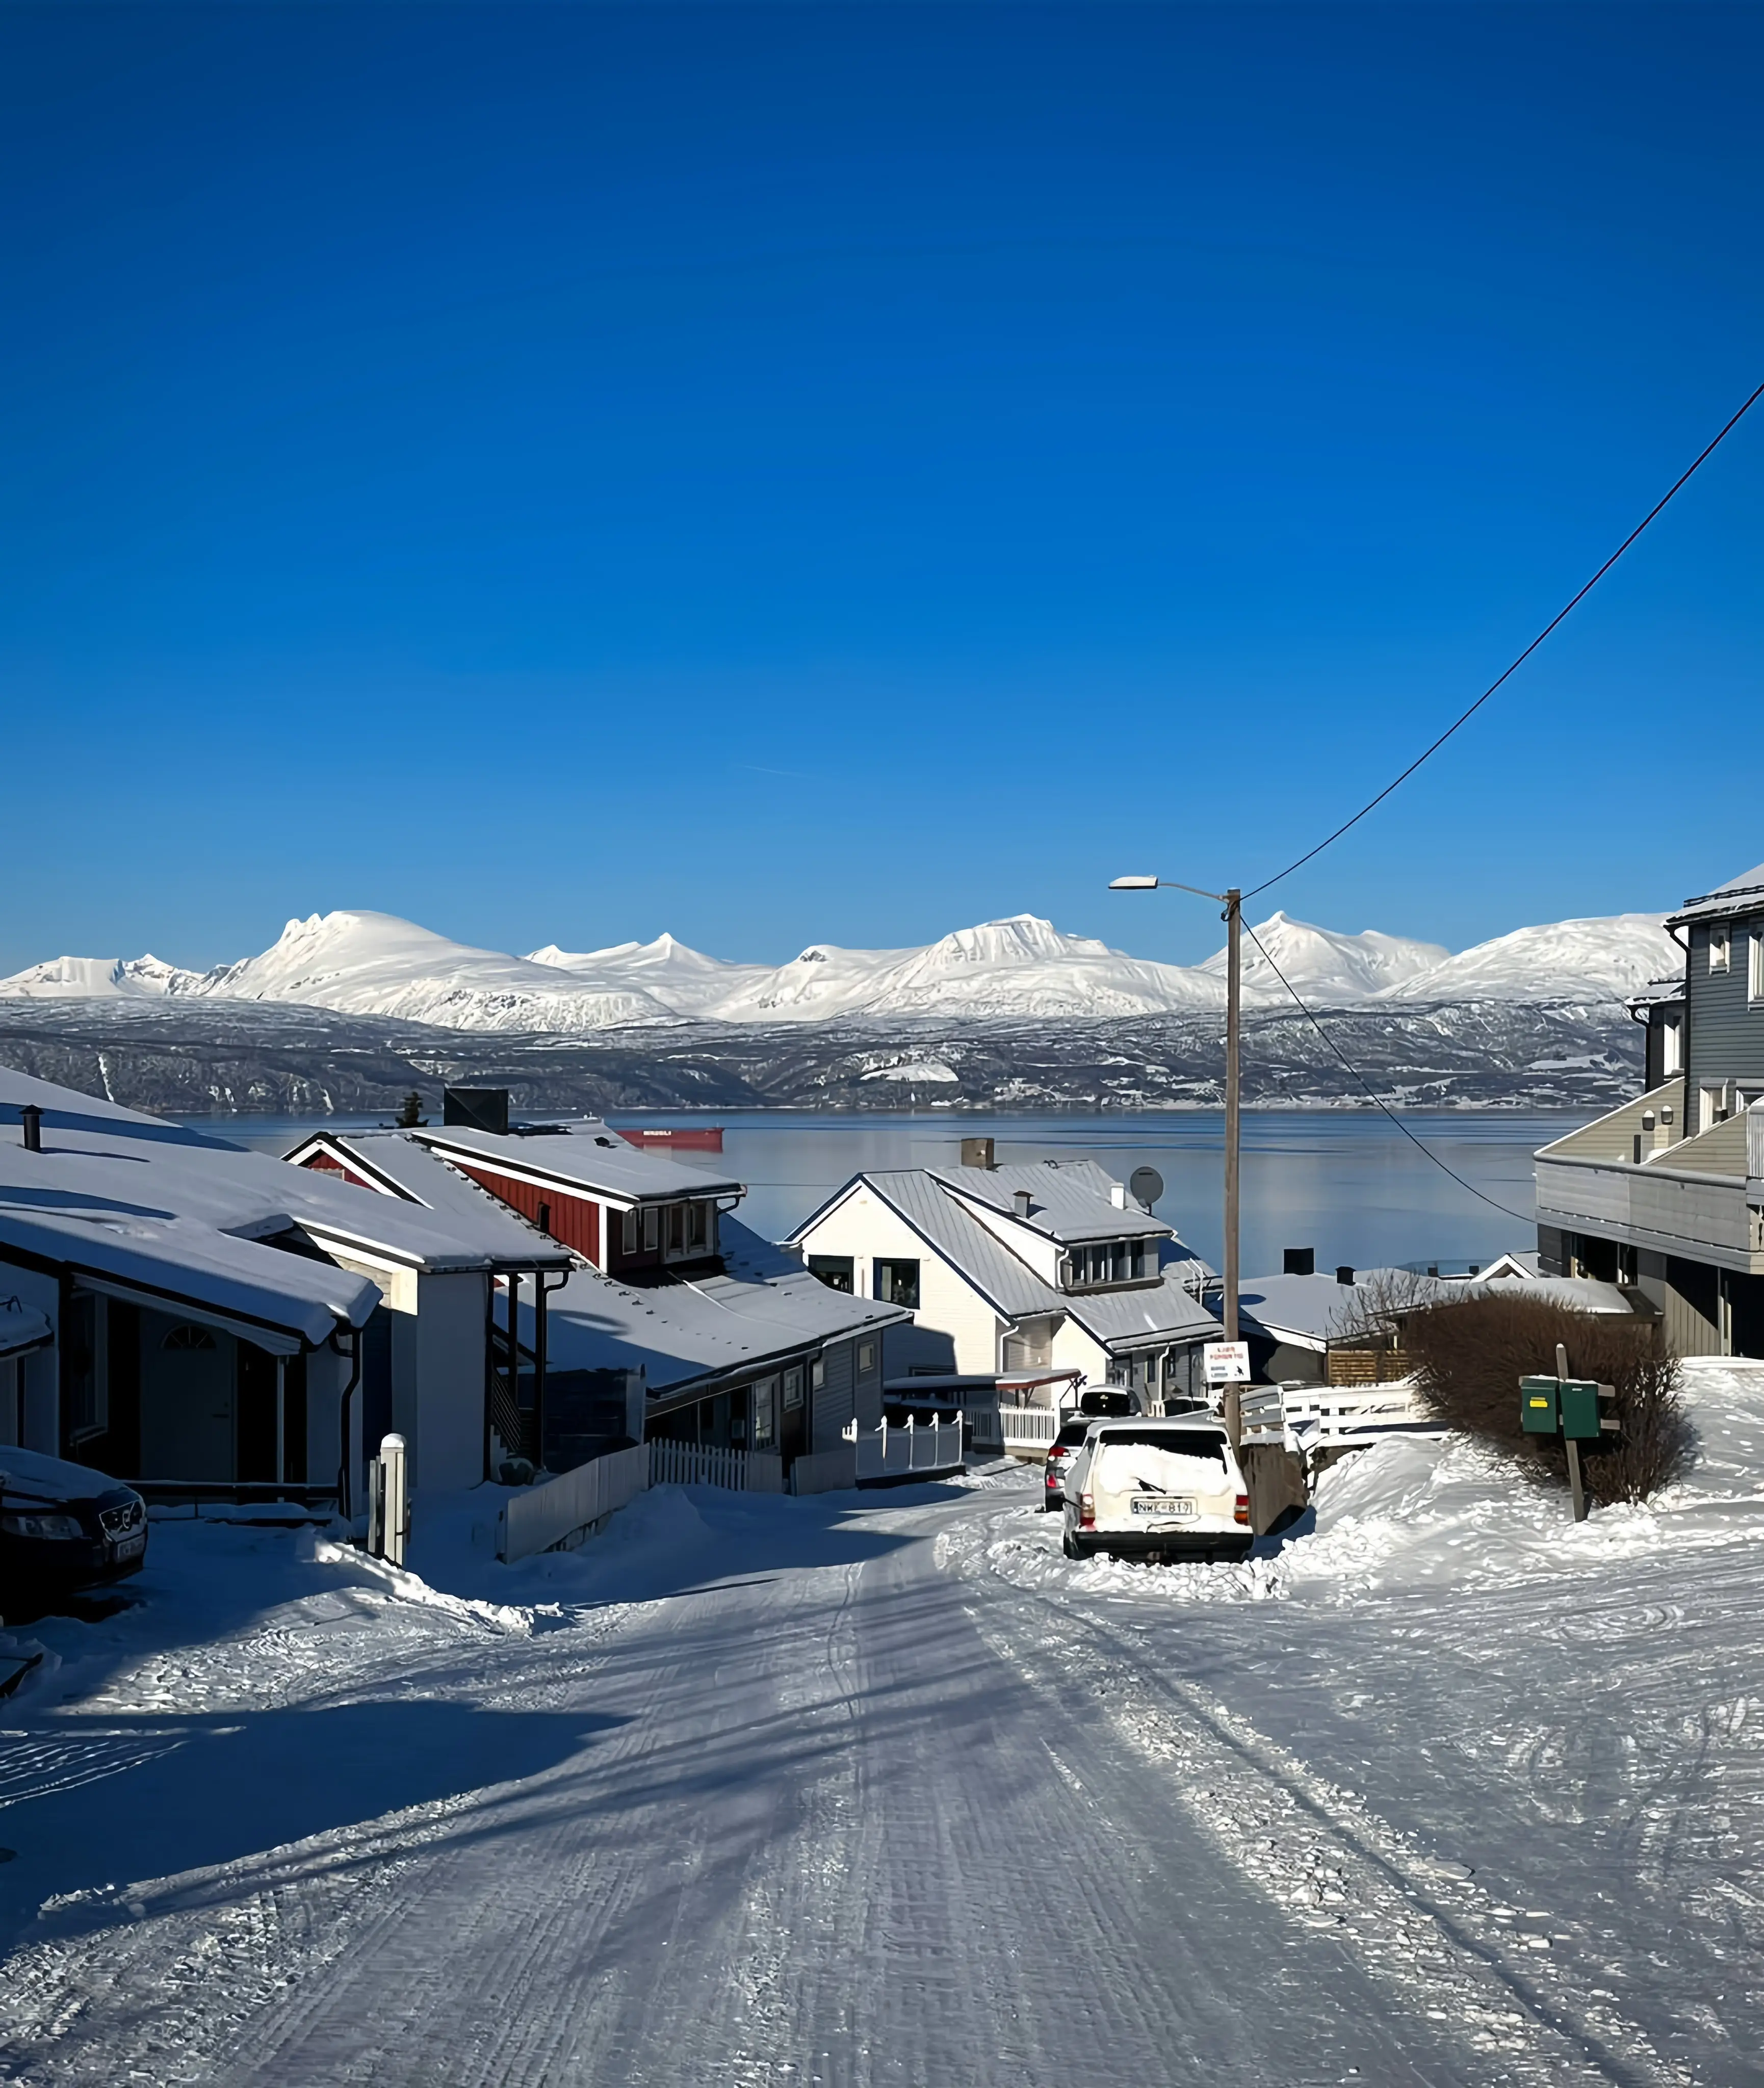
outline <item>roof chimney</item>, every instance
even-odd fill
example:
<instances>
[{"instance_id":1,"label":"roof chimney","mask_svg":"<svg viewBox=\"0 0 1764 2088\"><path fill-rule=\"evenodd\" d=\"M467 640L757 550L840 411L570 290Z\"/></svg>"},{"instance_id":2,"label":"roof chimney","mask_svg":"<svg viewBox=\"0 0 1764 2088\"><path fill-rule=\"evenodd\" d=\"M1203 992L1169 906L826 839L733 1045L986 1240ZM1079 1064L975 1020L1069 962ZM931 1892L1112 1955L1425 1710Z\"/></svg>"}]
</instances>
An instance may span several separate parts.
<instances>
[{"instance_id":1,"label":"roof chimney","mask_svg":"<svg viewBox=\"0 0 1764 2088\"><path fill-rule=\"evenodd\" d=\"M1338 1265L1335 1272L1338 1285L1351 1286L1356 1281L1355 1269L1351 1265Z\"/></svg>"},{"instance_id":2,"label":"roof chimney","mask_svg":"<svg viewBox=\"0 0 1764 2088\"><path fill-rule=\"evenodd\" d=\"M1287 1275L1310 1276L1315 1273L1315 1260L1314 1249L1311 1247L1288 1247L1283 1251L1283 1273Z\"/></svg>"},{"instance_id":3,"label":"roof chimney","mask_svg":"<svg viewBox=\"0 0 1764 2088\"><path fill-rule=\"evenodd\" d=\"M995 1142L991 1136L970 1136L961 1139L960 1145L961 1163L963 1166L991 1170L995 1167Z\"/></svg>"},{"instance_id":4,"label":"roof chimney","mask_svg":"<svg viewBox=\"0 0 1764 2088\"><path fill-rule=\"evenodd\" d=\"M505 1136L508 1133L509 1094L506 1089L469 1089L448 1086L443 1089L443 1125L475 1128L494 1135Z\"/></svg>"},{"instance_id":5,"label":"roof chimney","mask_svg":"<svg viewBox=\"0 0 1764 2088\"><path fill-rule=\"evenodd\" d=\"M1124 1211L1127 1207L1127 1190L1125 1185L1117 1181L1111 1181L1110 1200L1113 1209Z\"/></svg>"},{"instance_id":6,"label":"roof chimney","mask_svg":"<svg viewBox=\"0 0 1764 2088\"><path fill-rule=\"evenodd\" d=\"M1024 1189L1018 1189L1013 1192L1013 1202L1017 1217L1025 1221L1030 1217L1033 1200L1031 1192Z\"/></svg>"},{"instance_id":7,"label":"roof chimney","mask_svg":"<svg viewBox=\"0 0 1764 2088\"><path fill-rule=\"evenodd\" d=\"M19 1113L24 1150L38 1153L42 1150L41 1140L42 1110L36 1105L27 1104L21 1106Z\"/></svg>"}]
</instances>

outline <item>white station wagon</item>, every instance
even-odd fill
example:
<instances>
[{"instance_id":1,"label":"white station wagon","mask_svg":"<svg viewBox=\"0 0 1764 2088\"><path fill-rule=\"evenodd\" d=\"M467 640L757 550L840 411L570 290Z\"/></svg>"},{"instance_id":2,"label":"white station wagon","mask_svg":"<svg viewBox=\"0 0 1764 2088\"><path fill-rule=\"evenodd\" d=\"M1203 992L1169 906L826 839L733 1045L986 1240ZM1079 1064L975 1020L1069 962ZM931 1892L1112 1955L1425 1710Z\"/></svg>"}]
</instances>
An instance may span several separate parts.
<instances>
[{"instance_id":1,"label":"white station wagon","mask_svg":"<svg viewBox=\"0 0 1764 2088\"><path fill-rule=\"evenodd\" d=\"M1120 1557L1243 1559L1253 1543L1247 1488L1224 1429L1215 1419L1185 1417L1099 1422L1068 1463L1064 1483L1063 1550L1072 1559L1101 1551Z\"/></svg>"}]
</instances>

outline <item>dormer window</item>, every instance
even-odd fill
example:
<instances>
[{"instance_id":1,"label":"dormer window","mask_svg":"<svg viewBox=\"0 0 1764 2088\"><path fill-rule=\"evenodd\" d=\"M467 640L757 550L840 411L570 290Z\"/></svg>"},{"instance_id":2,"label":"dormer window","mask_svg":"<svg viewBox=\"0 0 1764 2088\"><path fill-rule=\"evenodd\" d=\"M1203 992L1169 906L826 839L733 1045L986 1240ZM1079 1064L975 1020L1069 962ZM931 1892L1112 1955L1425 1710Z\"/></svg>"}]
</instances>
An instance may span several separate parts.
<instances>
[{"instance_id":1,"label":"dormer window","mask_svg":"<svg viewBox=\"0 0 1764 2088\"><path fill-rule=\"evenodd\" d=\"M1708 947L1709 970L1712 973L1727 973L1730 968L1731 951L1729 931L1725 928L1710 930Z\"/></svg>"},{"instance_id":2,"label":"dormer window","mask_svg":"<svg viewBox=\"0 0 1764 2088\"><path fill-rule=\"evenodd\" d=\"M1147 1275L1146 1243L1141 1239L1091 1243L1071 1248L1068 1252L1067 1287L1071 1290L1089 1289L1145 1281Z\"/></svg>"}]
</instances>

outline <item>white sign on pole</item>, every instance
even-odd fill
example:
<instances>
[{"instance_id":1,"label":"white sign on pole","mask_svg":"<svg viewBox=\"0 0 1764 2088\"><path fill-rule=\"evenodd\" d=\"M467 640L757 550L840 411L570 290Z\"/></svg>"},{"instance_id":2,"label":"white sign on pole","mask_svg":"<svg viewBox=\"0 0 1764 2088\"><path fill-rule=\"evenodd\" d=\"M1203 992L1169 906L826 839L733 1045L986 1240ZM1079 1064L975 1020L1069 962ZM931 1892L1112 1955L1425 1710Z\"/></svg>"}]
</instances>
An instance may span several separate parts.
<instances>
[{"instance_id":1,"label":"white sign on pole","mask_svg":"<svg viewBox=\"0 0 1764 2088\"><path fill-rule=\"evenodd\" d=\"M1251 1376L1248 1342L1240 1341L1233 1342L1222 1341L1203 1345L1204 1378L1209 1386L1248 1382Z\"/></svg>"}]
</instances>

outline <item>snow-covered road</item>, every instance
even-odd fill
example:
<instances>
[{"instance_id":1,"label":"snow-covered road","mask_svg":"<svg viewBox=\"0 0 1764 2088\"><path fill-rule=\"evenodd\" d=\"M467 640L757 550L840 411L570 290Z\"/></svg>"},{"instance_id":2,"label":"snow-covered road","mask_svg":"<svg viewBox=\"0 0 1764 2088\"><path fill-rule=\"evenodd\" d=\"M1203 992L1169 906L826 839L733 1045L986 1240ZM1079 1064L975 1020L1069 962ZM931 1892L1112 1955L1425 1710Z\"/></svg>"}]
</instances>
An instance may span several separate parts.
<instances>
[{"instance_id":1,"label":"snow-covered road","mask_svg":"<svg viewBox=\"0 0 1764 2088\"><path fill-rule=\"evenodd\" d=\"M1737 1445L1680 1515L1598 1521L1565 1546L1549 1500L1508 1508L1484 1474L1390 1445L1308 1536L1240 1572L1067 1566L1022 1475L957 1490L800 1501L658 1491L581 1552L504 1570L483 1559L483 1508L464 1504L402 1581L290 1533L159 1525L145 1603L101 1625L38 1628L62 1662L0 1708L0 1939L11 1946L0 2005L0 2078L41 2082L1021 2084L1209 2076L1230 2083L1753 2082L1764 1998L1764 1607L1756 1600L1764 1491ZM1736 1427L1764 1416L1764 1371L1720 1376ZM1419 1555L1455 1569L1427 1585Z\"/></svg>"}]
</instances>

